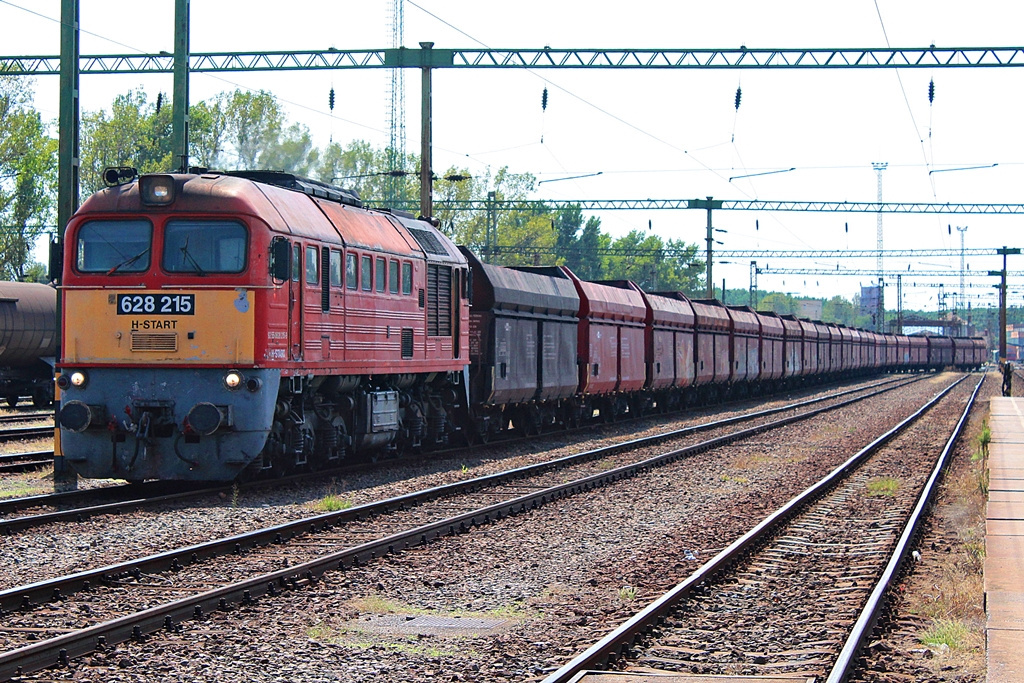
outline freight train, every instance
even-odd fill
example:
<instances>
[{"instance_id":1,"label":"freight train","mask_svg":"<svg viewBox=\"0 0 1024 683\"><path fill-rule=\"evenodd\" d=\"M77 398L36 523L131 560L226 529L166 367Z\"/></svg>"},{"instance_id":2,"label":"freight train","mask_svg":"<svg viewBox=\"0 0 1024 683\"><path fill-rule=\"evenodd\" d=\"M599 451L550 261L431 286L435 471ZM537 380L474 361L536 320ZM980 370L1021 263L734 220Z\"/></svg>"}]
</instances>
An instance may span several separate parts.
<instances>
[{"instance_id":1,"label":"freight train","mask_svg":"<svg viewBox=\"0 0 1024 683\"><path fill-rule=\"evenodd\" d=\"M868 372L982 365L985 349L982 340L884 335L689 298L678 292L645 292L631 282L587 282L565 267L509 268L485 264L468 249L458 247L431 222L397 211L365 208L354 193L282 172L244 172L134 175L123 170L110 173L110 186L86 200L66 227L63 259L62 356L59 363L61 445L68 463L84 477L222 481L268 470L272 473L327 467L353 454L437 448L449 443L483 441L513 430L527 434L599 420L603 421L786 385Z\"/></svg>"},{"instance_id":2,"label":"freight train","mask_svg":"<svg viewBox=\"0 0 1024 683\"><path fill-rule=\"evenodd\" d=\"M10 408L16 406L21 397L29 397L36 407L51 406L54 396L54 366L57 346L56 329L56 289L43 284L19 282L0 282L0 396Z\"/></svg>"}]
</instances>

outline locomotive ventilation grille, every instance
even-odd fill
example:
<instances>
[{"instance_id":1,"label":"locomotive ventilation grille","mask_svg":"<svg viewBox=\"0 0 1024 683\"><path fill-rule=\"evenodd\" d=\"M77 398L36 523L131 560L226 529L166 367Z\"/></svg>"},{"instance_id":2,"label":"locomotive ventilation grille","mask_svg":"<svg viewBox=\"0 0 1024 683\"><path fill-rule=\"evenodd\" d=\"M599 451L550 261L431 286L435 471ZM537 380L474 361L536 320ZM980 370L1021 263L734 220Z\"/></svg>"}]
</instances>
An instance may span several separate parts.
<instances>
[{"instance_id":1,"label":"locomotive ventilation grille","mask_svg":"<svg viewBox=\"0 0 1024 683\"><path fill-rule=\"evenodd\" d=\"M437 238L434 234L429 231L415 228L407 227L410 233L427 253L431 254L448 256L448 252L442 243Z\"/></svg>"},{"instance_id":2,"label":"locomotive ventilation grille","mask_svg":"<svg viewBox=\"0 0 1024 683\"><path fill-rule=\"evenodd\" d=\"M131 331L130 347L132 352L177 352L177 334L173 332L158 332L156 333Z\"/></svg>"}]
</instances>

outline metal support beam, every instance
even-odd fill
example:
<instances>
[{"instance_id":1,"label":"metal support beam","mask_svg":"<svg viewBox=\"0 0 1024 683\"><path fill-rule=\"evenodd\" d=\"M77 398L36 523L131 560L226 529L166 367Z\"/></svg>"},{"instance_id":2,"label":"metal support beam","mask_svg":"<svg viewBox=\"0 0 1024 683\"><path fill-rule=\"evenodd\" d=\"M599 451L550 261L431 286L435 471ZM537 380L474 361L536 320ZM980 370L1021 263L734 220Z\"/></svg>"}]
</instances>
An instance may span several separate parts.
<instances>
[{"instance_id":1,"label":"metal support beam","mask_svg":"<svg viewBox=\"0 0 1024 683\"><path fill-rule=\"evenodd\" d=\"M172 151L174 161L179 172L187 172L189 165L188 128L189 92L189 58L190 0L175 0L173 103L172 116Z\"/></svg>"},{"instance_id":2,"label":"metal support beam","mask_svg":"<svg viewBox=\"0 0 1024 683\"><path fill-rule=\"evenodd\" d=\"M428 218L432 216L432 137L431 120L432 110L431 71L432 67L430 63L429 52L433 45L433 42L421 42L420 45L424 52L422 63L421 151L420 186L420 215Z\"/></svg>"},{"instance_id":3,"label":"metal support beam","mask_svg":"<svg viewBox=\"0 0 1024 683\"><path fill-rule=\"evenodd\" d=\"M754 48L657 50L653 49L449 49L432 51L411 49L263 51L201 53L192 55L190 70L196 72L363 69L369 68L422 67L428 58L436 67L480 69L499 68L544 69L687 69L691 70L760 69L805 70L866 69L1007 68L1024 66L1024 47L929 47L923 48L793 49ZM83 56L81 73L170 73L173 69L173 57L163 54L107 54ZM7 75L44 75L57 73L58 56L0 56Z\"/></svg>"},{"instance_id":4,"label":"metal support beam","mask_svg":"<svg viewBox=\"0 0 1024 683\"><path fill-rule=\"evenodd\" d=\"M1005 363L1007 356L1006 352L1007 320L1007 314L1006 310L1007 302L1007 256L1021 254L1021 249L1004 247L998 250L999 254L1003 256L1003 266L1001 271L989 271L987 275L1000 277L999 292L999 342L998 346L999 358L999 363Z\"/></svg>"},{"instance_id":5,"label":"metal support beam","mask_svg":"<svg viewBox=\"0 0 1024 683\"><path fill-rule=\"evenodd\" d=\"M63 247L63 230L78 207L79 189L79 35L80 17L78 0L61 0L61 37L58 165L58 223L56 243L51 246L55 253L51 261L56 271L49 274L60 284ZM59 492L77 489L77 474L68 464L62 452L59 427L54 429L54 491ZM60 334L61 326L57 325L57 358L61 355L62 340ZM57 293L57 312L62 311L62 295L59 287ZM59 389L55 406L55 420L60 411Z\"/></svg>"},{"instance_id":6,"label":"metal support beam","mask_svg":"<svg viewBox=\"0 0 1024 683\"><path fill-rule=\"evenodd\" d=\"M887 203L869 202L829 202L746 200L721 200L718 208L727 210L844 213L969 214L1024 215L1024 204L984 204L950 203L941 204L894 202ZM679 210L703 208L703 200L685 199L560 199L508 200L501 208L527 211L552 210L577 206L582 210L596 211L617 210ZM486 209L483 199L451 200L438 204L450 211L473 211ZM414 203L401 203L392 207L411 211L417 208ZM366 197L365 201L376 204L384 204L384 198Z\"/></svg>"}]
</instances>

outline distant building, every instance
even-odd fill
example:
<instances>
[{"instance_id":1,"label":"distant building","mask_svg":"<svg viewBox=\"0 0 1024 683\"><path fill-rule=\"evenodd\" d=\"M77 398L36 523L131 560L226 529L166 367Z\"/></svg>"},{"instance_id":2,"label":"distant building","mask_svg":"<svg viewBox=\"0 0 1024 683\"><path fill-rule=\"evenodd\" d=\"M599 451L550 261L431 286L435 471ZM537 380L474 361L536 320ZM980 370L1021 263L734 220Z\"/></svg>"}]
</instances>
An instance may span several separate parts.
<instances>
[{"instance_id":1,"label":"distant building","mask_svg":"<svg viewBox=\"0 0 1024 683\"><path fill-rule=\"evenodd\" d=\"M807 318L814 320L818 320L822 319L823 303L821 299L801 299L797 301L798 308L797 313L798 317Z\"/></svg>"},{"instance_id":2,"label":"distant building","mask_svg":"<svg viewBox=\"0 0 1024 683\"><path fill-rule=\"evenodd\" d=\"M881 295L881 288L877 286L862 286L860 300L860 315L867 316L873 316L878 313L879 303Z\"/></svg>"}]
</instances>

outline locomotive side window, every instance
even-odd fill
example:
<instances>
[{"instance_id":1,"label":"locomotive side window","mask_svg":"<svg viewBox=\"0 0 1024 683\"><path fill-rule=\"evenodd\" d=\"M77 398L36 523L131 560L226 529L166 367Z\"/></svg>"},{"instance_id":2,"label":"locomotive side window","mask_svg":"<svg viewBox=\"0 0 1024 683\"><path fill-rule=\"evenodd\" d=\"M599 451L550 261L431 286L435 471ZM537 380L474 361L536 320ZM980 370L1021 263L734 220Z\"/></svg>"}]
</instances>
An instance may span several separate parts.
<instances>
[{"instance_id":1,"label":"locomotive side window","mask_svg":"<svg viewBox=\"0 0 1024 683\"><path fill-rule=\"evenodd\" d=\"M342 282L341 265L341 252L333 250L330 253L330 284L334 287L341 287Z\"/></svg>"},{"instance_id":2,"label":"locomotive side window","mask_svg":"<svg viewBox=\"0 0 1024 683\"><path fill-rule=\"evenodd\" d=\"M167 222L164 231L162 265L166 271L174 273L240 273L245 269L247 253L247 230L242 224L232 221L206 220L172 220Z\"/></svg>"},{"instance_id":3,"label":"locomotive side window","mask_svg":"<svg viewBox=\"0 0 1024 683\"><path fill-rule=\"evenodd\" d=\"M319 283L319 269L318 248L314 246L306 246L306 280L307 284L315 285Z\"/></svg>"},{"instance_id":4,"label":"locomotive side window","mask_svg":"<svg viewBox=\"0 0 1024 683\"><path fill-rule=\"evenodd\" d=\"M358 262L356 254L350 252L346 256L346 288L354 290L358 288L357 265Z\"/></svg>"},{"instance_id":5,"label":"locomotive side window","mask_svg":"<svg viewBox=\"0 0 1024 683\"><path fill-rule=\"evenodd\" d=\"M291 270L292 274L292 282L298 282L300 278L301 264L301 245L297 243L293 245Z\"/></svg>"},{"instance_id":6,"label":"locomotive side window","mask_svg":"<svg viewBox=\"0 0 1024 683\"><path fill-rule=\"evenodd\" d=\"M77 242L76 267L81 272L101 273L111 274L116 273L143 272L149 269L150 263L152 232L153 228L150 222L145 220L104 220L85 223L78 231Z\"/></svg>"},{"instance_id":7,"label":"locomotive side window","mask_svg":"<svg viewBox=\"0 0 1024 683\"><path fill-rule=\"evenodd\" d=\"M376 260L376 292L385 292L387 274L386 271L386 259L378 257Z\"/></svg>"},{"instance_id":8,"label":"locomotive side window","mask_svg":"<svg viewBox=\"0 0 1024 683\"><path fill-rule=\"evenodd\" d=\"M389 281L389 292L393 294L397 294L399 290L399 272L398 262L394 260L390 260Z\"/></svg>"},{"instance_id":9,"label":"locomotive side window","mask_svg":"<svg viewBox=\"0 0 1024 683\"><path fill-rule=\"evenodd\" d=\"M412 290L412 264L408 262L402 262L402 273L401 277L402 285L402 293L406 295L411 294Z\"/></svg>"},{"instance_id":10,"label":"locomotive side window","mask_svg":"<svg viewBox=\"0 0 1024 683\"><path fill-rule=\"evenodd\" d=\"M361 259L361 288L365 291L371 291L373 282L372 263L372 258L365 254Z\"/></svg>"}]
</instances>

